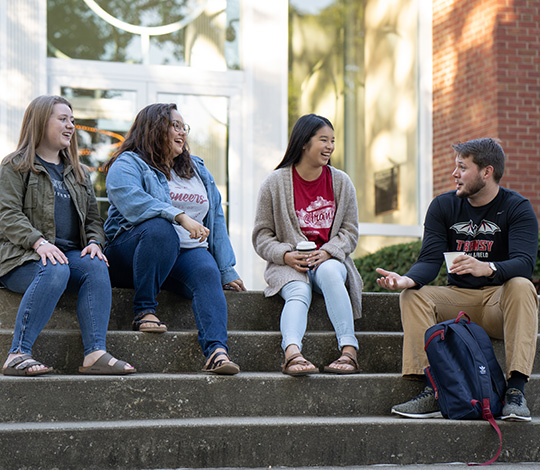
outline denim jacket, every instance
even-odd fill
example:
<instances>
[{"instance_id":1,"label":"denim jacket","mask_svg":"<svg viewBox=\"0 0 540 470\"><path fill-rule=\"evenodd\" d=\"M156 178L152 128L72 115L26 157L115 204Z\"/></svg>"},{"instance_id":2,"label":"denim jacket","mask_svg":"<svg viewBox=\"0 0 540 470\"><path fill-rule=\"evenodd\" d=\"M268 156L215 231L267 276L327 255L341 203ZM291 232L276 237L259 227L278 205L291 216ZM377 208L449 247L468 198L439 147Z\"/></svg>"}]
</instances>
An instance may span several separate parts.
<instances>
[{"instance_id":1,"label":"denim jacket","mask_svg":"<svg viewBox=\"0 0 540 470\"><path fill-rule=\"evenodd\" d=\"M170 192L167 178L161 171L149 165L134 152L128 151L122 153L110 167L106 180L107 195L111 204L105 224L105 230L108 241L111 241L122 233L151 218L161 217L176 225L175 216L183 212L179 209L173 206L170 197ZM200 177L207 191L209 203L209 210L203 222L205 227L210 228L210 234L207 240L209 251L215 259L221 274L221 280L223 285L240 278L234 267L236 261L233 249L228 235L224 216L221 204L221 196L212 176L204 164L202 159L196 156L191 156L194 168Z\"/></svg>"}]
</instances>

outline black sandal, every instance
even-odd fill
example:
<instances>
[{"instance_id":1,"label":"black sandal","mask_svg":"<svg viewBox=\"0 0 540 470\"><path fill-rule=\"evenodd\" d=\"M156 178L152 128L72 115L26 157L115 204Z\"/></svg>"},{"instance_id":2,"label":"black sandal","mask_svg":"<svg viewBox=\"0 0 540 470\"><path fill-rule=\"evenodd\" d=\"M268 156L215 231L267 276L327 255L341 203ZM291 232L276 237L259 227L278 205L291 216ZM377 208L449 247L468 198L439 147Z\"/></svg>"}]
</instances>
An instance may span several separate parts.
<instances>
[{"instance_id":1,"label":"black sandal","mask_svg":"<svg viewBox=\"0 0 540 470\"><path fill-rule=\"evenodd\" d=\"M208 372L213 373L221 375L233 375L237 374L240 370L239 366L230 360L230 358L227 353L221 351L214 354L211 358L208 364L203 367L202 372ZM216 359L221 356L225 356L225 359Z\"/></svg>"},{"instance_id":2,"label":"black sandal","mask_svg":"<svg viewBox=\"0 0 540 470\"><path fill-rule=\"evenodd\" d=\"M155 333L163 333L167 332L167 327L164 322L153 320L144 320L144 317L148 315L155 315L155 312L151 311L143 311L134 317L133 321L132 326L133 331L137 331ZM155 324L155 326L151 326L141 327L141 325L147 323Z\"/></svg>"}]
</instances>

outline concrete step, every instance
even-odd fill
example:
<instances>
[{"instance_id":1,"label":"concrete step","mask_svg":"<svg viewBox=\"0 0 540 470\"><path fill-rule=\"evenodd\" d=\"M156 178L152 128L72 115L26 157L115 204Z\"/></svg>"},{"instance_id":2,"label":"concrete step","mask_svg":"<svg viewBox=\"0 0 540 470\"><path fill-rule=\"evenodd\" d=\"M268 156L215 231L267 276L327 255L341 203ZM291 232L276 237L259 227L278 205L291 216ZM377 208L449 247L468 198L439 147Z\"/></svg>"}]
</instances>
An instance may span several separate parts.
<instances>
[{"instance_id":1,"label":"concrete step","mask_svg":"<svg viewBox=\"0 0 540 470\"><path fill-rule=\"evenodd\" d=\"M266 299L261 291L249 292L225 292L228 308L228 328L232 330L279 331L279 322L283 301L279 295ZM399 293L363 293L364 317L356 321L356 330L361 331L401 331L401 324L399 308ZM195 321L189 301L169 292L161 292L157 298L159 304L157 308L158 315L168 326L170 330L196 329ZM133 290L114 288L109 330L131 330ZM53 316L47 325L46 329L79 329L76 314L76 295L65 295L60 300ZM0 288L0 328L13 329L18 308L22 295ZM328 318L322 296L314 294L309 316L309 329L316 331L333 330Z\"/></svg>"},{"instance_id":2,"label":"concrete step","mask_svg":"<svg viewBox=\"0 0 540 470\"><path fill-rule=\"evenodd\" d=\"M204 359L197 341L197 333L193 331L170 331L161 335L147 333L120 331L110 331L107 336L108 349L115 356L131 363L139 372L154 373L199 372L204 364ZM280 345L281 337L279 332L239 331L229 331L229 345L231 358L246 372L279 372L283 357ZM361 373L400 373L401 367L402 333L384 332L361 332L356 334L359 344L358 354ZM75 374L82 363L83 351L79 332L75 330L62 331L44 330L38 338L33 349L33 357L63 373ZM321 369L338 357L337 343L334 332L308 332L305 338L303 351L305 356ZM0 352L7 353L11 344L13 330L0 330ZM504 370L504 346L501 340L493 340L494 349L499 362ZM533 373L540 373L540 341L539 339Z\"/></svg>"},{"instance_id":3,"label":"concrete step","mask_svg":"<svg viewBox=\"0 0 540 470\"><path fill-rule=\"evenodd\" d=\"M495 455L498 447L498 436L486 421L409 420L387 417L286 417L260 417L146 420L102 422L12 423L0 424L0 461L3 468L41 469L45 468L66 469L132 469L214 467L342 466L384 464L421 464L437 462L483 462ZM536 419L529 423L498 422L502 433L503 447L499 462L540 462L540 420Z\"/></svg>"},{"instance_id":4,"label":"concrete step","mask_svg":"<svg viewBox=\"0 0 540 470\"><path fill-rule=\"evenodd\" d=\"M415 464L407 465L380 464L370 465L338 466L317 466L315 470L397 470L461 470L470 469L470 466L464 462L451 462L449 463ZM497 462L490 467L499 470L536 470L540 469L540 464L536 462L526 462L504 463ZM206 468L203 470L247 470L249 467L214 467L212 468ZM314 467L294 467L294 470L312 470ZM269 470L270 467L255 467L248 470L251 470ZM281 469L286 470L292 467L282 467ZM202 470L201 468L194 468L190 470ZM159 469L162 470L174 470L172 469Z\"/></svg>"},{"instance_id":5,"label":"concrete step","mask_svg":"<svg viewBox=\"0 0 540 470\"><path fill-rule=\"evenodd\" d=\"M410 399L421 391L422 383L403 379L397 374L362 374L338 377L327 374L296 378L277 373L241 373L234 377L214 376L203 374L138 374L122 377L52 375L48 377L22 378L0 376L0 387L4 396L0 403L0 414L3 422L31 422L98 421L224 417L271 416L334 417L389 416L392 406ZM528 405L534 417L540 417L540 375L533 375L527 387Z\"/></svg>"},{"instance_id":6,"label":"concrete step","mask_svg":"<svg viewBox=\"0 0 540 470\"><path fill-rule=\"evenodd\" d=\"M361 374L338 377L326 374L296 379L279 373L282 354L280 346L279 319L282 303L280 298L264 299L261 292L226 293L229 310L229 342L232 358L242 367L242 373L233 377L220 377L199 373L204 363L189 302L167 292L159 295L159 317L169 325L169 332L161 336L130 331L132 290L115 289L108 341L109 352L136 365L140 373L125 377L90 377L77 374L83 352L75 311L75 296L65 296L35 346L33 356L58 370L49 376L26 378L0 376L0 388L3 392L0 409L0 469L65 469L142 469L230 467L311 466L324 467L383 464L405 465L416 463L484 461L496 453L497 435L485 421L454 422L445 420L415 421L390 417L390 407L419 393L421 384L400 379L402 337L397 293L364 294L364 318L356 322ZM532 423L499 423L503 432L503 450L499 462L540 461L540 356L536 359L535 372L527 388L527 399L533 415ZM321 367L338 357L335 337L320 296L314 296L304 348L305 356ZM10 346L20 295L0 289L0 355L5 355ZM504 365L503 342L494 341L497 358Z\"/></svg>"}]
</instances>

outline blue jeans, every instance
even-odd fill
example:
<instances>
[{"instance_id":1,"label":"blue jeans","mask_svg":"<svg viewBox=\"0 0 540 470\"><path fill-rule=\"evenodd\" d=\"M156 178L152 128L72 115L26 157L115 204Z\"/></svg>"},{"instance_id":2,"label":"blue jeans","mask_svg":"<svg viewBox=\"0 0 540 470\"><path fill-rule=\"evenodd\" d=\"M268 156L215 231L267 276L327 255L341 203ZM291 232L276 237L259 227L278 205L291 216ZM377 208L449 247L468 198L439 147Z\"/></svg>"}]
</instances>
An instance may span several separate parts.
<instances>
[{"instance_id":1,"label":"blue jeans","mask_svg":"<svg viewBox=\"0 0 540 470\"><path fill-rule=\"evenodd\" d=\"M53 265L49 260L44 267L41 261L30 261L14 269L0 278L0 282L9 290L24 294L19 306L11 349L8 353L25 353L30 354L35 341L51 317L60 298L64 292L78 293L77 306L77 314L81 332L85 356L96 350L106 350L106 334L109 321L111 305L111 290L108 269L104 261L86 255L81 258L79 250L72 250L65 253L70 263Z\"/></svg>"},{"instance_id":2,"label":"blue jeans","mask_svg":"<svg viewBox=\"0 0 540 470\"><path fill-rule=\"evenodd\" d=\"M351 302L345 284L347 276L345 265L337 260L329 259L321 264L317 269L308 272L311 285L302 281L291 281L281 289L280 294L285 301L281 316L280 326L282 337L282 347L284 351L289 345L294 344L302 350L302 341L306 331L308 312L312 297L312 289L324 297L327 311L332 324L335 330L340 351L344 346L352 346L358 349L358 343L354 331L354 323Z\"/></svg>"},{"instance_id":3,"label":"blue jeans","mask_svg":"<svg viewBox=\"0 0 540 470\"><path fill-rule=\"evenodd\" d=\"M152 218L121 234L106 247L105 254L109 260L112 285L119 287L130 287L135 289L133 308L135 316L144 312L154 313L158 304L155 299L162 288L192 300L192 306L198 330L199 343L205 356L209 357L214 350L221 347L228 351L227 342L227 306L221 282L221 276L213 256L204 248L181 249L178 235L170 222L161 218Z\"/></svg>"}]
</instances>

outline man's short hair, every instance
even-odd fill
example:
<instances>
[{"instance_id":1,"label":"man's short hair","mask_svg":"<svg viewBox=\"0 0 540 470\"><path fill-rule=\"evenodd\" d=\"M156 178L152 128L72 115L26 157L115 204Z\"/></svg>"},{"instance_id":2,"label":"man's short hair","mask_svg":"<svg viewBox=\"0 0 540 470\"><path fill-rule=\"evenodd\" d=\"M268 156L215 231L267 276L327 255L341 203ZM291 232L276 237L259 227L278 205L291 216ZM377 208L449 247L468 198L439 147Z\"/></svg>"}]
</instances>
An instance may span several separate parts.
<instances>
[{"instance_id":1,"label":"man's short hair","mask_svg":"<svg viewBox=\"0 0 540 470\"><path fill-rule=\"evenodd\" d=\"M463 143L453 144L452 147L457 154L465 158L472 157L474 163L481 169L492 166L494 170L493 174L495 182L498 184L504 173L505 163L505 155L498 139L488 138L481 138L468 141Z\"/></svg>"}]
</instances>

